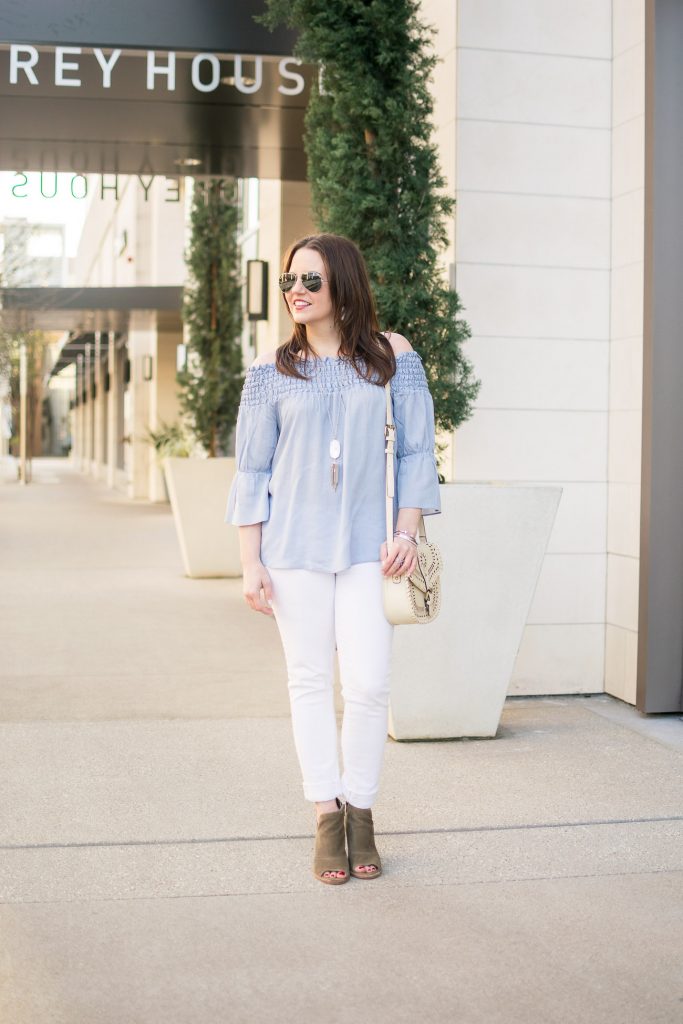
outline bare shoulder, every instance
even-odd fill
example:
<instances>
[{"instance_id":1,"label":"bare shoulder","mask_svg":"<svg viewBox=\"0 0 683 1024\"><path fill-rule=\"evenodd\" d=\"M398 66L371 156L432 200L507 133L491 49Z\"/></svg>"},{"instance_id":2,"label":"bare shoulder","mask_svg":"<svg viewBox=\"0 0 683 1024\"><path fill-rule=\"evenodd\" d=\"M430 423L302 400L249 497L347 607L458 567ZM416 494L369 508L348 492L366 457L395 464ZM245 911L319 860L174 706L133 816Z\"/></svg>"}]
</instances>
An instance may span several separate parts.
<instances>
[{"instance_id":1,"label":"bare shoulder","mask_svg":"<svg viewBox=\"0 0 683 1024\"><path fill-rule=\"evenodd\" d=\"M274 364L276 360L276 349L268 352L262 353L255 358L251 365L254 366Z\"/></svg>"},{"instance_id":2,"label":"bare shoulder","mask_svg":"<svg viewBox=\"0 0 683 1024\"><path fill-rule=\"evenodd\" d=\"M385 332L385 336L387 336L389 341L392 346L395 356L402 352L406 352L414 350L411 344L402 334Z\"/></svg>"}]
</instances>

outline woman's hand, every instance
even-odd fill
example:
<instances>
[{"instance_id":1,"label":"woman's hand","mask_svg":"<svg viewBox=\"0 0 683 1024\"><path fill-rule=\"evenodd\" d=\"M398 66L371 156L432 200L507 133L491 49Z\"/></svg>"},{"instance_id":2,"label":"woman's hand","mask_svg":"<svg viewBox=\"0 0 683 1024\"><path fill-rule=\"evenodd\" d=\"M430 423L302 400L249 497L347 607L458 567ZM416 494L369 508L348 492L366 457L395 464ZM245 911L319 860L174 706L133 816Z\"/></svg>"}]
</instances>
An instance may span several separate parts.
<instances>
[{"instance_id":1,"label":"woman's hand","mask_svg":"<svg viewBox=\"0 0 683 1024\"><path fill-rule=\"evenodd\" d=\"M272 580L265 566L260 562L250 563L243 567L243 593L247 604L254 610L267 615L275 615L272 609L266 602L272 600ZM261 600L261 589L264 593L264 601Z\"/></svg>"},{"instance_id":2,"label":"woman's hand","mask_svg":"<svg viewBox=\"0 0 683 1024\"><path fill-rule=\"evenodd\" d=\"M387 545L386 541L382 543L380 553L383 575L387 577L409 575L415 568L417 564L417 547L408 540L400 538L392 542L390 551L387 556ZM405 563L400 564L403 558Z\"/></svg>"}]
</instances>

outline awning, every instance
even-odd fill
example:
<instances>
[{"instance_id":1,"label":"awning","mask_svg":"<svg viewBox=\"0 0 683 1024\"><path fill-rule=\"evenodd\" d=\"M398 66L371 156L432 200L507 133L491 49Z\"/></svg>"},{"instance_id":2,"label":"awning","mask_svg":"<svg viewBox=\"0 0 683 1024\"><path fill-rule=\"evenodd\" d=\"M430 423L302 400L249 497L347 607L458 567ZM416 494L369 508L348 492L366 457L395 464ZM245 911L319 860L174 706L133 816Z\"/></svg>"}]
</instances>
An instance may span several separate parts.
<instances>
[{"instance_id":1,"label":"awning","mask_svg":"<svg viewBox=\"0 0 683 1024\"><path fill-rule=\"evenodd\" d=\"M181 314L183 286L123 286L118 287L0 288L0 322L6 331L38 330L83 333L95 331L125 331L128 327L130 313L135 310L142 310Z\"/></svg>"},{"instance_id":2,"label":"awning","mask_svg":"<svg viewBox=\"0 0 683 1024\"><path fill-rule=\"evenodd\" d=\"M57 375L71 364L77 361L78 356L85 355L86 346L90 346L93 355L95 350L95 333L79 333L70 335L64 343L55 362L48 375L48 379ZM100 336L100 358L105 360L108 352L110 336L109 332L103 332Z\"/></svg>"}]
</instances>

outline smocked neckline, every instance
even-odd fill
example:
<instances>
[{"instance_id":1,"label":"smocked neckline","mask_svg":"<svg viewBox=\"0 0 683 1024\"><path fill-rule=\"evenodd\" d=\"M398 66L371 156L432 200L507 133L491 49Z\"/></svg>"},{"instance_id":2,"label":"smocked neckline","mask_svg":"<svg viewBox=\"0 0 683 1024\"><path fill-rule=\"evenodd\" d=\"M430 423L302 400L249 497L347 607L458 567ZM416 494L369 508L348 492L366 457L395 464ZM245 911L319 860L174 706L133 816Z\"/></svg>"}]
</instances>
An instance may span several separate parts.
<instances>
[{"instance_id":1,"label":"smocked neckline","mask_svg":"<svg viewBox=\"0 0 683 1024\"><path fill-rule=\"evenodd\" d=\"M347 356L337 355L339 356L312 356L313 361L322 361L326 360L339 361L344 359L348 360ZM413 349L409 350L405 350L396 354L394 358L399 358L400 356L414 354L419 354ZM306 360L298 360L302 362ZM275 365L274 363L269 365Z\"/></svg>"},{"instance_id":2,"label":"smocked neckline","mask_svg":"<svg viewBox=\"0 0 683 1024\"><path fill-rule=\"evenodd\" d=\"M344 356L315 356L308 360L296 360L304 364L311 362L316 363L330 361L337 362L348 361L348 357ZM410 356L415 355L421 358L419 353L414 349L401 351L394 356L396 360L403 356ZM250 366L249 369L252 370L268 367L276 368L276 362L269 362Z\"/></svg>"}]
</instances>

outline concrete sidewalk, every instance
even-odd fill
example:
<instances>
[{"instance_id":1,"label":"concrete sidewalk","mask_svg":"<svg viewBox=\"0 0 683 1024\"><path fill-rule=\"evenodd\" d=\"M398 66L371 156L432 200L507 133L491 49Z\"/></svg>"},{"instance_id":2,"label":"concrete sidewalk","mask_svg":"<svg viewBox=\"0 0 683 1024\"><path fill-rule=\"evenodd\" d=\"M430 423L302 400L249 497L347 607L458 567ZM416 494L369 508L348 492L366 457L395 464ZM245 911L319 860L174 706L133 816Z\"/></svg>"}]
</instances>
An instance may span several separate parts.
<instances>
[{"instance_id":1,"label":"concrete sidewalk","mask_svg":"<svg viewBox=\"0 0 683 1024\"><path fill-rule=\"evenodd\" d=\"M0 1019L8 1024L248 1024L264 1022L386 1022L678 1024L683 1018L683 785L683 725L677 716L646 717L608 696L508 699L497 739L404 744L388 741L382 790L373 812L386 871L376 881L325 887L310 875L314 813L304 800L291 733L284 664L275 622L246 608L239 580L184 579L169 509L130 502L75 473L65 461L38 460L32 485L0 484Z\"/></svg>"}]
</instances>

